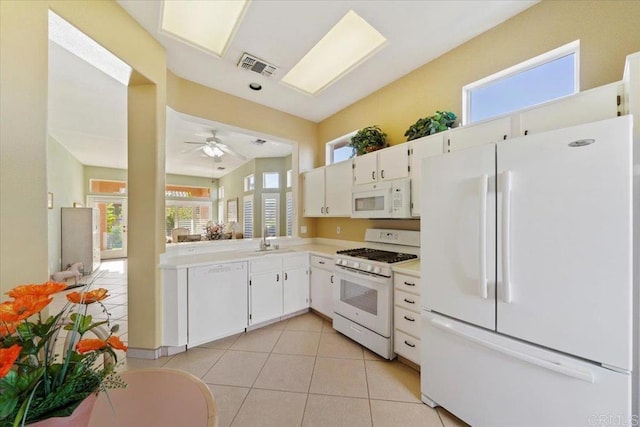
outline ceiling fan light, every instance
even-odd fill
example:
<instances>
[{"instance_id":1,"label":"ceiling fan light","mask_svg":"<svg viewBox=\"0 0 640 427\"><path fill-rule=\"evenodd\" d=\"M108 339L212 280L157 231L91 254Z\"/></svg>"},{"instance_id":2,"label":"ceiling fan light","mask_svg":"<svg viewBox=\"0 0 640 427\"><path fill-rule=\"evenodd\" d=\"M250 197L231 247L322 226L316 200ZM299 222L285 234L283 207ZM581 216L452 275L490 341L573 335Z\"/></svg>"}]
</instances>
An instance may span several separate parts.
<instances>
[{"instance_id":1,"label":"ceiling fan light","mask_svg":"<svg viewBox=\"0 0 640 427\"><path fill-rule=\"evenodd\" d=\"M203 147L203 151L207 156L217 158L215 157L220 157L224 154L222 150L221 151L218 147L214 147L210 145L206 145Z\"/></svg>"}]
</instances>

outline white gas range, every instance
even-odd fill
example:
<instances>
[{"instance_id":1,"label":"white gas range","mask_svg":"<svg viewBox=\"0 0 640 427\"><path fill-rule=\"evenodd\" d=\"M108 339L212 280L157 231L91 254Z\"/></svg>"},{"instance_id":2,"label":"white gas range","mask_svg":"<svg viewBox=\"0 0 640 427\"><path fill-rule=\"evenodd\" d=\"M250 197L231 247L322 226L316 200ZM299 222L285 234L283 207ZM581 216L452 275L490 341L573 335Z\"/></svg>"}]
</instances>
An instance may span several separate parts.
<instances>
[{"instance_id":1,"label":"white gas range","mask_svg":"<svg viewBox=\"0 0 640 427\"><path fill-rule=\"evenodd\" d=\"M335 258L335 268L338 286L333 287L334 313L333 328L387 359L392 359L396 356L393 351L393 266L417 259L420 241L420 233L416 231L381 229L367 229L365 236L366 247L361 248L338 251Z\"/></svg>"}]
</instances>

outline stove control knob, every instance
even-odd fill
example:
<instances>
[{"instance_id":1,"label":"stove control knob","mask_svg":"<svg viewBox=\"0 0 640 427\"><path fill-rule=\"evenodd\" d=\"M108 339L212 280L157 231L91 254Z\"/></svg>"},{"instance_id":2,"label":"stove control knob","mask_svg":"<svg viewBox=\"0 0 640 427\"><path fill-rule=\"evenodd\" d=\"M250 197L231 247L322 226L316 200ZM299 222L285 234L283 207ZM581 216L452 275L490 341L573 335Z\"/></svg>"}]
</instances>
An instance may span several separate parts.
<instances>
[{"instance_id":1,"label":"stove control knob","mask_svg":"<svg viewBox=\"0 0 640 427\"><path fill-rule=\"evenodd\" d=\"M346 266L347 264L348 266L348 261L344 259L340 261L342 265Z\"/></svg>"},{"instance_id":2,"label":"stove control knob","mask_svg":"<svg viewBox=\"0 0 640 427\"><path fill-rule=\"evenodd\" d=\"M357 268L355 269L359 268L360 265L359 262L354 262L353 264L353 268Z\"/></svg>"},{"instance_id":3,"label":"stove control knob","mask_svg":"<svg viewBox=\"0 0 640 427\"><path fill-rule=\"evenodd\" d=\"M366 268L367 271L370 272L373 270L373 266L371 265L367 265Z\"/></svg>"},{"instance_id":4,"label":"stove control knob","mask_svg":"<svg viewBox=\"0 0 640 427\"><path fill-rule=\"evenodd\" d=\"M373 269L373 273L378 274L381 272L381 268L380 267L376 267Z\"/></svg>"}]
</instances>

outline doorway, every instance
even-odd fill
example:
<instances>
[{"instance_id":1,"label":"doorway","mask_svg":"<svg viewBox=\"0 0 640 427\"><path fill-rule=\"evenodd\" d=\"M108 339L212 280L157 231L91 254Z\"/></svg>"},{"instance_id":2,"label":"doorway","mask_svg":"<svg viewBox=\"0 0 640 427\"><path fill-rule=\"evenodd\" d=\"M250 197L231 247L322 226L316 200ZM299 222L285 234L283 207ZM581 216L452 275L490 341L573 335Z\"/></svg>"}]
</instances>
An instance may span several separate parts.
<instances>
[{"instance_id":1,"label":"doorway","mask_svg":"<svg viewBox=\"0 0 640 427\"><path fill-rule=\"evenodd\" d=\"M98 209L99 213L100 241L101 259L127 258L127 199L120 197L110 197L88 196L88 206Z\"/></svg>"}]
</instances>

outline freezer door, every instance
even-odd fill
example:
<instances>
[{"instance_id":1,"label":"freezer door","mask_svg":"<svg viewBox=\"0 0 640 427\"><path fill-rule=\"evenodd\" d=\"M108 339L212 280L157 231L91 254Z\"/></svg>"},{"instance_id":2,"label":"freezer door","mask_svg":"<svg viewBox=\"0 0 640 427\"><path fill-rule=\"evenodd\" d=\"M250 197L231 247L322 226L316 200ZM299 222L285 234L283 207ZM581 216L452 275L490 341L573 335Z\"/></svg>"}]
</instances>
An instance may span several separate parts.
<instances>
[{"instance_id":1,"label":"freezer door","mask_svg":"<svg viewBox=\"0 0 640 427\"><path fill-rule=\"evenodd\" d=\"M497 144L498 190L498 285L497 330L502 333L564 352L625 370L631 370L632 288L631 117L626 116L519 138Z\"/></svg>"},{"instance_id":2,"label":"freezer door","mask_svg":"<svg viewBox=\"0 0 640 427\"><path fill-rule=\"evenodd\" d=\"M421 299L423 307L489 329L495 329L495 145L484 145L457 151L448 154L425 158L422 163L421 238Z\"/></svg>"},{"instance_id":3,"label":"freezer door","mask_svg":"<svg viewBox=\"0 0 640 427\"><path fill-rule=\"evenodd\" d=\"M512 339L427 312L423 312L421 382L423 401L434 401L474 427L509 427L634 425L637 419L631 416L631 375L617 372Z\"/></svg>"}]
</instances>

